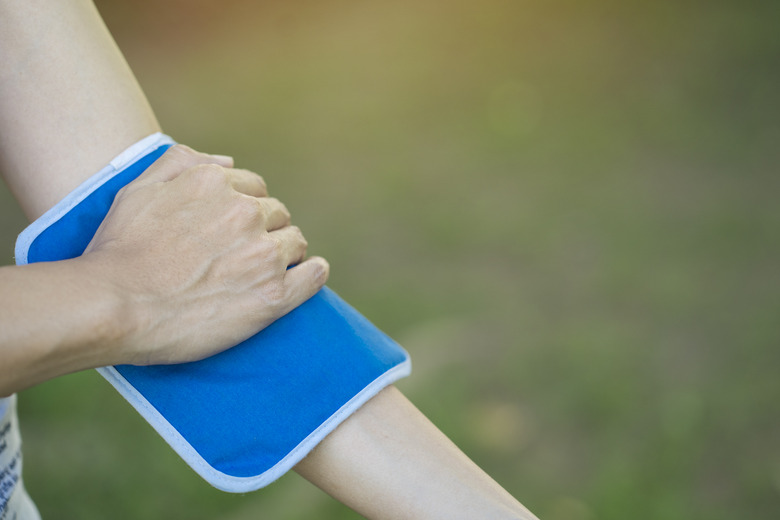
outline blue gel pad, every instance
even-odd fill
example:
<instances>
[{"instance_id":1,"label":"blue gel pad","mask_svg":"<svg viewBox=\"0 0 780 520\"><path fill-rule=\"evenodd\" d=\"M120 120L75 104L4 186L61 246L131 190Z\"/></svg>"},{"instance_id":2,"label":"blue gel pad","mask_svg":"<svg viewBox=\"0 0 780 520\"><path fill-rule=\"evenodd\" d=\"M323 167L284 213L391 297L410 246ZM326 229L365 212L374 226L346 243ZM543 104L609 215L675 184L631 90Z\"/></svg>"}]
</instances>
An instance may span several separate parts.
<instances>
[{"instance_id":1,"label":"blue gel pad","mask_svg":"<svg viewBox=\"0 0 780 520\"><path fill-rule=\"evenodd\" d=\"M289 470L342 421L385 386L409 374L412 367L407 352L326 287L315 296L256 335L225 352L197 362L176 365L103 367L98 370L198 474L218 489L233 492L246 492L265 486ZM25 230L17 240L16 259L18 264L67 259L82 254L110 207L117 191L135 178L166 151L174 142L162 134L153 134L128 149Z\"/></svg>"}]
</instances>

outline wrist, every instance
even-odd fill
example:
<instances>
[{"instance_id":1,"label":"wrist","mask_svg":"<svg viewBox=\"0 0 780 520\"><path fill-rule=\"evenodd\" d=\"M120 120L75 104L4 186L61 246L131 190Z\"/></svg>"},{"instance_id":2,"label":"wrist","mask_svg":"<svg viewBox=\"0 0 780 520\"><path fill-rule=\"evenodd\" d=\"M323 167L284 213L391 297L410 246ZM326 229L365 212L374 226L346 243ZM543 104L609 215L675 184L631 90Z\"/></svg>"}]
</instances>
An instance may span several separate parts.
<instances>
[{"instance_id":1,"label":"wrist","mask_svg":"<svg viewBox=\"0 0 780 520\"><path fill-rule=\"evenodd\" d=\"M3 361L0 365L0 394L8 394L64 374L114 363L122 359L121 351L127 332L127 322L123 321L125 305L121 297L90 262L79 259L0 268L0 348L3 354Z\"/></svg>"},{"instance_id":2,"label":"wrist","mask_svg":"<svg viewBox=\"0 0 780 520\"><path fill-rule=\"evenodd\" d=\"M120 364L132 364L137 361L133 355L135 351L134 345L143 320L140 310L143 306L138 303L131 293L116 282L118 276L111 270L116 268L116 264L101 261L99 255L87 254L74 260L82 265L79 271L88 275L89 280L84 281L93 297L88 304L92 318L86 327L89 332L82 345L90 351L92 368Z\"/></svg>"}]
</instances>

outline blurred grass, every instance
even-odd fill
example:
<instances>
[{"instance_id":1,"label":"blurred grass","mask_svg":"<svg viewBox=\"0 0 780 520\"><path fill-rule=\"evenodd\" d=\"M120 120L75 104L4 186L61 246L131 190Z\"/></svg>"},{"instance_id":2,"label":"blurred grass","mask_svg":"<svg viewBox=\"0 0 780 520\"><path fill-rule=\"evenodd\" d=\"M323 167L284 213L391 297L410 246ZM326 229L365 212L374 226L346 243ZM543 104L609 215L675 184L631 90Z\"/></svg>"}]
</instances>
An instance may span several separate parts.
<instances>
[{"instance_id":1,"label":"blurred grass","mask_svg":"<svg viewBox=\"0 0 780 520\"><path fill-rule=\"evenodd\" d=\"M780 42L776 28L780 4L768 2L622 2L528 1L359 3L355 2L103 2L98 3L169 134L199 149L234 155L240 165L260 172L306 233L311 251L332 261L331 286L412 351L416 374L399 386L476 461L545 520L773 518L780 509L779 353L780 257L777 163L780 158ZM263 491L240 497L217 492L199 480L96 374L84 372L21 393L27 486L47 518L227 518L359 518L292 474ZM18 211L2 192L2 243L9 244L24 224Z\"/></svg>"}]
</instances>

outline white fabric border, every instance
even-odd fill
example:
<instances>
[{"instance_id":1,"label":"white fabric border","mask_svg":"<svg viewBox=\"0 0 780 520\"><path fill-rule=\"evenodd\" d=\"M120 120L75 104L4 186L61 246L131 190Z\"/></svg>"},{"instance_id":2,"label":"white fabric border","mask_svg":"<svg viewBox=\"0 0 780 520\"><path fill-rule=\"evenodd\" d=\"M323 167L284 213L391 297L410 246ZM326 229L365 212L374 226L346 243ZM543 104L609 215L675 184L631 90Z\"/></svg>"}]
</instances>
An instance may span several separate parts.
<instances>
[{"instance_id":1,"label":"white fabric border","mask_svg":"<svg viewBox=\"0 0 780 520\"><path fill-rule=\"evenodd\" d=\"M105 167L85 181L30 225L24 229L17 239L15 249L15 260L18 265L23 265L28 263L27 253L34 239L49 226L61 218L93 192L123 170L143 156L162 145L169 144L176 144L172 138L164 134L158 132L142 139L118 155Z\"/></svg>"},{"instance_id":2,"label":"white fabric border","mask_svg":"<svg viewBox=\"0 0 780 520\"><path fill-rule=\"evenodd\" d=\"M270 484L292 468L343 421L384 388L411 373L411 361L408 357L404 362L389 369L361 390L268 470L256 476L242 477L233 476L220 471L211 466L195 449L139 391L134 387L113 367L105 367L97 369L167 442L191 468L214 487L226 492L241 493L257 490Z\"/></svg>"}]
</instances>

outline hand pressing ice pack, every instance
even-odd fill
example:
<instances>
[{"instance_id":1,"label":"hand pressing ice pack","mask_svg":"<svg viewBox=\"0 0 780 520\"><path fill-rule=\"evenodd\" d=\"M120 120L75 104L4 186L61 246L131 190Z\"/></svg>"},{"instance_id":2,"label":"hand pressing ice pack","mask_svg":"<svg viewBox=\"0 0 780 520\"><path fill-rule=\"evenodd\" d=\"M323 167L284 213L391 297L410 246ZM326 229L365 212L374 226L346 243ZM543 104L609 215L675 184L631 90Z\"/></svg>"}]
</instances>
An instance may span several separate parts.
<instances>
[{"instance_id":1,"label":"hand pressing ice pack","mask_svg":"<svg viewBox=\"0 0 780 520\"><path fill-rule=\"evenodd\" d=\"M410 373L411 365L407 352L326 287L306 302L254 336L228 350L204 360L176 365L140 366L122 365L97 369L199 475L215 487L229 492L246 492L265 486L289 470L331 431L381 389ZM136 178L175 142L163 134L153 134L130 147L22 232L16 244L16 264L63 260L81 255L106 215L118 190Z\"/></svg>"}]
</instances>

